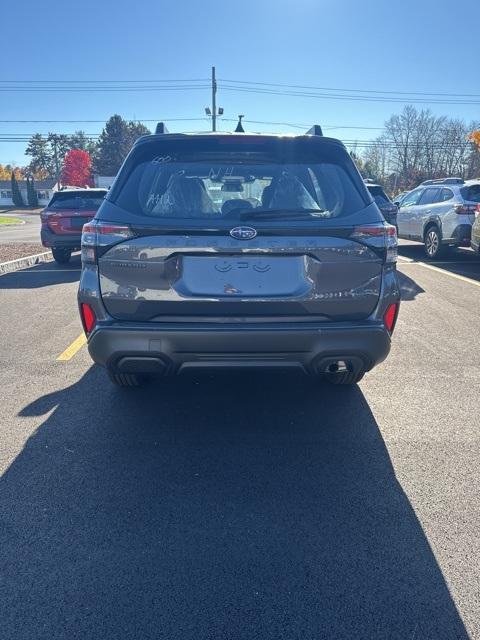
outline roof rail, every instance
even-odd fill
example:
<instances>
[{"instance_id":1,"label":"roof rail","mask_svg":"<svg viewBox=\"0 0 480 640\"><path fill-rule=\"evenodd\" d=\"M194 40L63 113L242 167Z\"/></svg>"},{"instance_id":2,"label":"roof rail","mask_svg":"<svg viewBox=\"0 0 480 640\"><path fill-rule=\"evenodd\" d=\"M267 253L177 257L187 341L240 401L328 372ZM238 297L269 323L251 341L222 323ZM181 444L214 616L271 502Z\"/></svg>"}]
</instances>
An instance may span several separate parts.
<instances>
[{"instance_id":1,"label":"roof rail","mask_svg":"<svg viewBox=\"0 0 480 640\"><path fill-rule=\"evenodd\" d=\"M158 122L156 126L155 133L156 134L165 134L169 133L164 122Z\"/></svg>"},{"instance_id":2,"label":"roof rail","mask_svg":"<svg viewBox=\"0 0 480 640\"><path fill-rule=\"evenodd\" d=\"M307 131L307 135L322 136L323 136L323 134L321 126L317 124L315 124Z\"/></svg>"},{"instance_id":3,"label":"roof rail","mask_svg":"<svg viewBox=\"0 0 480 640\"><path fill-rule=\"evenodd\" d=\"M435 179L431 179L421 182L421 186L435 185L440 184L464 184L465 181L461 178L455 177L450 177L448 178Z\"/></svg>"}]
</instances>

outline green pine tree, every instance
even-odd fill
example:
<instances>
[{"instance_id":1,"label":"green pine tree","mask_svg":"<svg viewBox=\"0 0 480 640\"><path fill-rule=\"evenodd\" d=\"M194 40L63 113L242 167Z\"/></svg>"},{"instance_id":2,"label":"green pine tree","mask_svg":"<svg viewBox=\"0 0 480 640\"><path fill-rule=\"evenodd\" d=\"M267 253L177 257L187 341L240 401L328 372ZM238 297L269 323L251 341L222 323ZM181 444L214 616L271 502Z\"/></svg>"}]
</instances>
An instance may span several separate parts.
<instances>
[{"instance_id":1,"label":"green pine tree","mask_svg":"<svg viewBox=\"0 0 480 640\"><path fill-rule=\"evenodd\" d=\"M97 147L97 151L94 157L94 170L101 175L110 176L115 176L133 144L138 137L149 133L149 130L143 125L139 123L125 121L122 117L116 114L108 120L100 136Z\"/></svg>"},{"instance_id":2,"label":"green pine tree","mask_svg":"<svg viewBox=\"0 0 480 640\"><path fill-rule=\"evenodd\" d=\"M55 173L55 168L52 150L50 146L49 141L40 134L35 134L31 137L26 149L25 154L31 157L31 161L29 165L29 169L32 174L38 174L45 178L50 177L54 177Z\"/></svg>"},{"instance_id":3,"label":"green pine tree","mask_svg":"<svg viewBox=\"0 0 480 640\"><path fill-rule=\"evenodd\" d=\"M38 207L38 199L36 190L34 185L34 181L33 176L31 179L27 178L27 195L28 205L31 207Z\"/></svg>"},{"instance_id":4,"label":"green pine tree","mask_svg":"<svg viewBox=\"0 0 480 640\"><path fill-rule=\"evenodd\" d=\"M13 171L12 172L11 176L11 180L12 200L14 205L18 207L24 207L25 205L17 180Z\"/></svg>"}]
</instances>

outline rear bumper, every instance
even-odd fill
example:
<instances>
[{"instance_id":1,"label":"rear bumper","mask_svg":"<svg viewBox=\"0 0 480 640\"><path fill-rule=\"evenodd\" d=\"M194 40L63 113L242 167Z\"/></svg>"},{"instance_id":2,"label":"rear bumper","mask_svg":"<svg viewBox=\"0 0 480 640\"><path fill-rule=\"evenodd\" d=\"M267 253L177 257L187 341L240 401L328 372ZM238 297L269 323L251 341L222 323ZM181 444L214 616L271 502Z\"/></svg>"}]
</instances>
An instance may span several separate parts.
<instances>
[{"instance_id":1,"label":"rear bumper","mask_svg":"<svg viewBox=\"0 0 480 640\"><path fill-rule=\"evenodd\" d=\"M472 224L459 224L453 231L451 238L443 238L442 244L453 244L457 246L469 246L470 244L472 229Z\"/></svg>"},{"instance_id":2,"label":"rear bumper","mask_svg":"<svg viewBox=\"0 0 480 640\"><path fill-rule=\"evenodd\" d=\"M41 241L43 246L50 248L57 248L80 249L81 243L81 232L73 234L55 234L42 224L41 231Z\"/></svg>"},{"instance_id":3,"label":"rear bumper","mask_svg":"<svg viewBox=\"0 0 480 640\"><path fill-rule=\"evenodd\" d=\"M310 373L325 373L329 365L338 360L346 361L350 370L367 371L385 359L390 350L391 337L381 322L366 322L362 323L339 323L324 325L253 326L183 325L164 325L157 327L119 323L100 324L89 337L88 349L94 361L114 372L137 373L175 374L191 368L298 368Z\"/></svg>"}]
</instances>

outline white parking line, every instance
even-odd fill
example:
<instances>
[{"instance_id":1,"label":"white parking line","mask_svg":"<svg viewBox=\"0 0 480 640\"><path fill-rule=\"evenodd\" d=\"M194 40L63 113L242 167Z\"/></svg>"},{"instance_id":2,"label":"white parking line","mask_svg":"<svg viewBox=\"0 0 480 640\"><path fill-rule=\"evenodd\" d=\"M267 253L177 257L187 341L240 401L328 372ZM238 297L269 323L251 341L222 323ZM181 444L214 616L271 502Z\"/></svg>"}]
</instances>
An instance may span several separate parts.
<instances>
[{"instance_id":1,"label":"white parking line","mask_svg":"<svg viewBox=\"0 0 480 640\"><path fill-rule=\"evenodd\" d=\"M450 272L444 269L439 268L431 264L429 264L419 261L407 260L404 264L405 266L410 265L408 266L414 265L423 267L439 273L480 287L480 282L470 278ZM464 262L459 264L465 264ZM450 262L449 264L454 264Z\"/></svg>"}]
</instances>

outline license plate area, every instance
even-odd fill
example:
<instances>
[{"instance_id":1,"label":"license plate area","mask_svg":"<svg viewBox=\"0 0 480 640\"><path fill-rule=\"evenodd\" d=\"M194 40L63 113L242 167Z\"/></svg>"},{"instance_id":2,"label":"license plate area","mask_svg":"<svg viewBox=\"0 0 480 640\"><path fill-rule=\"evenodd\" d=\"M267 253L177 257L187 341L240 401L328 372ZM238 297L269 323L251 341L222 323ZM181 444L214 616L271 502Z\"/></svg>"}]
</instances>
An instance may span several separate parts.
<instances>
[{"instance_id":1,"label":"license plate area","mask_svg":"<svg viewBox=\"0 0 480 640\"><path fill-rule=\"evenodd\" d=\"M75 229L82 229L82 228L89 220L89 218L81 217L73 217L69 219L69 224L70 228Z\"/></svg>"},{"instance_id":2,"label":"license plate area","mask_svg":"<svg viewBox=\"0 0 480 640\"><path fill-rule=\"evenodd\" d=\"M179 294L187 296L218 297L256 297L260 298L279 297L293 297L305 295L311 289L311 283L306 274L306 258L302 256L268 257L260 256L220 256L216 257L204 256L183 256L181 270L181 277L177 282L175 288Z\"/></svg>"}]
</instances>

